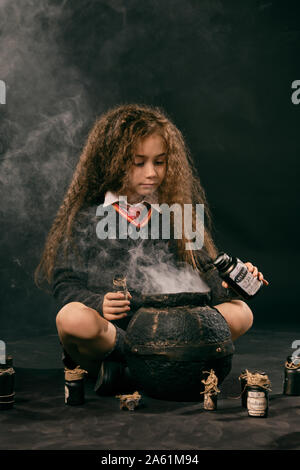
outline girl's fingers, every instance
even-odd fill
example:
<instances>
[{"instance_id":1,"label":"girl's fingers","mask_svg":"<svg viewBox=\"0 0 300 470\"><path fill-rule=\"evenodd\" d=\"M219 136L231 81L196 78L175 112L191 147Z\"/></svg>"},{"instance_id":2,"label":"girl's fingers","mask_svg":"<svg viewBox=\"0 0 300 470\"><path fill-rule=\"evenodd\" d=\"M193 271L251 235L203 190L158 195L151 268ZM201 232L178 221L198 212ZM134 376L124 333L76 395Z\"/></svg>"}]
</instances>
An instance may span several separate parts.
<instances>
[{"instance_id":1,"label":"girl's fingers","mask_svg":"<svg viewBox=\"0 0 300 470\"><path fill-rule=\"evenodd\" d=\"M106 304L110 307L117 307L126 306L130 304L130 301L125 299L125 295L122 293L112 293L110 292L105 295L105 304Z\"/></svg>"},{"instance_id":2,"label":"girl's fingers","mask_svg":"<svg viewBox=\"0 0 300 470\"><path fill-rule=\"evenodd\" d=\"M105 296L107 299L112 300L116 300L125 299L125 296L123 292L108 292Z\"/></svg>"},{"instance_id":3,"label":"girl's fingers","mask_svg":"<svg viewBox=\"0 0 300 470\"><path fill-rule=\"evenodd\" d=\"M126 312L125 314L113 315L115 314L106 313L105 315L104 313L104 318L109 321L114 320L116 320L127 316Z\"/></svg>"},{"instance_id":4,"label":"girl's fingers","mask_svg":"<svg viewBox=\"0 0 300 470\"><path fill-rule=\"evenodd\" d=\"M243 264L245 264L250 272L253 272L254 268L253 264L250 262L246 262Z\"/></svg>"},{"instance_id":5,"label":"girl's fingers","mask_svg":"<svg viewBox=\"0 0 300 470\"><path fill-rule=\"evenodd\" d=\"M115 301L116 305L121 305L123 301L124 302L128 302L128 299L132 299L132 295L128 292L128 295L126 300L125 295L123 292L107 292L109 293L105 294L105 299L111 301Z\"/></svg>"},{"instance_id":6,"label":"girl's fingers","mask_svg":"<svg viewBox=\"0 0 300 470\"><path fill-rule=\"evenodd\" d=\"M107 301L106 304L109 307L125 307L130 305L130 301L126 300L120 300L122 301L114 300L109 300L111 301Z\"/></svg>"},{"instance_id":7,"label":"girl's fingers","mask_svg":"<svg viewBox=\"0 0 300 470\"><path fill-rule=\"evenodd\" d=\"M252 270L252 274L255 278L258 274L258 270L256 266L252 267L255 269Z\"/></svg>"},{"instance_id":8,"label":"girl's fingers","mask_svg":"<svg viewBox=\"0 0 300 470\"><path fill-rule=\"evenodd\" d=\"M106 310L107 310L111 313L117 312L116 313L122 312L123 314L123 312L127 313L124 311L129 311L130 309L130 307L129 306L121 307L116 307L109 305L110 306L106 306Z\"/></svg>"},{"instance_id":9,"label":"girl's fingers","mask_svg":"<svg viewBox=\"0 0 300 470\"><path fill-rule=\"evenodd\" d=\"M249 271L252 272L253 276L256 277L266 285L269 285L269 282L266 280L264 278L262 273L258 271L257 267L252 265L253 264L248 262L247 264L249 267Z\"/></svg>"},{"instance_id":10,"label":"girl's fingers","mask_svg":"<svg viewBox=\"0 0 300 470\"><path fill-rule=\"evenodd\" d=\"M259 272L257 267L255 266L250 262L246 262L245 265L249 268L247 269L251 272L254 277L258 277L259 280L263 280L263 276L261 272Z\"/></svg>"},{"instance_id":11,"label":"girl's fingers","mask_svg":"<svg viewBox=\"0 0 300 470\"><path fill-rule=\"evenodd\" d=\"M266 285L269 285L269 282L265 279L264 278L262 273L258 271L258 268L251 263L250 262L246 262L245 264L250 272L252 273L253 277L256 277ZM224 281L222 281L222 286L225 288L229 288L229 284Z\"/></svg>"},{"instance_id":12,"label":"girl's fingers","mask_svg":"<svg viewBox=\"0 0 300 470\"><path fill-rule=\"evenodd\" d=\"M107 307L109 308L106 308L106 314L111 315L113 315L117 317L115 318L120 318L121 315L127 315L127 312L124 311L124 307L123 309L111 308Z\"/></svg>"},{"instance_id":13,"label":"girl's fingers","mask_svg":"<svg viewBox=\"0 0 300 470\"><path fill-rule=\"evenodd\" d=\"M258 279L262 281L265 285L269 285L269 283L265 278L264 280L263 275L260 271L258 274Z\"/></svg>"}]
</instances>

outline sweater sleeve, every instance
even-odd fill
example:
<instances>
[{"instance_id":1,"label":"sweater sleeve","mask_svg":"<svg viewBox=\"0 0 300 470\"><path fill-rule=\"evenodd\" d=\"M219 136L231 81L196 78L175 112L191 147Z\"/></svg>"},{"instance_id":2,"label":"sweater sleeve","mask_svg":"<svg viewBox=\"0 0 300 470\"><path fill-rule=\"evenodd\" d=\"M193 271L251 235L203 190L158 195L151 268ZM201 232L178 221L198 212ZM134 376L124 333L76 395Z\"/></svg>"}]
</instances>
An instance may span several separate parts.
<instances>
[{"instance_id":1,"label":"sweater sleeve","mask_svg":"<svg viewBox=\"0 0 300 470\"><path fill-rule=\"evenodd\" d=\"M87 286L88 272L88 262L91 251L91 235L92 223L91 212L87 210L81 210L76 216L73 225L72 236L73 244L68 243L68 252L66 257L64 254L64 248L67 242L62 243L57 254L56 260L53 272L51 287L52 293L60 308L70 302L80 302L89 307L94 309L103 317L102 307L104 295L89 290Z\"/></svg>"}]
</instances>

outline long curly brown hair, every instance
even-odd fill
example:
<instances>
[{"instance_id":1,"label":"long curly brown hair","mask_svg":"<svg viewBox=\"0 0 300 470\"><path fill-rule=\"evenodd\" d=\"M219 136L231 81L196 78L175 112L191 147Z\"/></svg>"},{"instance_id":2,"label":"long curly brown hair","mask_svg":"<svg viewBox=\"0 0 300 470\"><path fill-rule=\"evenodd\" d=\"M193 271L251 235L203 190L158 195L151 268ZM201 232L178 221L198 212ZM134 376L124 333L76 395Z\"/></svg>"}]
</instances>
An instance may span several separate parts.
<instances>
[{"instance_id":1,"label":"long curly brown hair","mask_svg":"<svg viewBox=\"0 0 300 470\"><path fill-rule=\"evenodd\" d=\"M135 104L123 104L109 110L96 120L81 154L71 182L48 235L40 262L36 268L34 277L36 285L40 288L45 279L50 285L56 257L60 244L64 241L72 241L72 226L75 216L84 204L99 204L103 201L105 192L109 190L118 194L125 194L131 168L133 164L134 150L139 139L149 136L155 133L161 135L165 141L167 153L167 169L165 178L157 191L159 204L165 203L170 206L175 203L180 204L183 210L185 204L192 204L193 224L193 231L197 230L195 204L204 204L204 248L211 258L217 257L217 250L211 235L212 219L204 190L201 184L191 156L181 133L164 111L157 107ZM185 237L185 231L183 226L182 237L176 240L178 259L187 262L201 273L201 267L195 251L185 249L185 245L188 241ZM174 228L174 218L171 211L170 220Z\"/></svg>"}]
</instances>

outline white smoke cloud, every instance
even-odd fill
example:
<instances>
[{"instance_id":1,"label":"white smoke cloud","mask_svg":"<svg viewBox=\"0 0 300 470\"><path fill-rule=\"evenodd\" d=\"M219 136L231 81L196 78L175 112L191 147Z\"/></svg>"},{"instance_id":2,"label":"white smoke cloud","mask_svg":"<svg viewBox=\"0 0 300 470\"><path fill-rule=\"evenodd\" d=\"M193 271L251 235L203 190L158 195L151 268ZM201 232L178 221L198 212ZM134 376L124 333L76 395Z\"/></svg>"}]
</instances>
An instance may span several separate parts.
<instances>
[{"instance_id":1,"label":"white smoke cloud","mask_svg":"<svg viewBox=\"0 0 300 470\"><path fill-rule=\"evenodd\" d=\"M55 212L62 199L67 184L71 178L79 154L79 136L91 114L86 93L79 73L76 68L66 62L57 40L63 19L67 12L67 1L29 0L13 2L9 0L1 0L0 5L0 35L1 39L0 78L5 81L7 89L6 105L0 107L0 153L0 160L1 214L9 220L16 217L21 224L31 225L35 223L35 229L43 233L43 223L49 219L49 210Z\"/></svg>"},{"instance_id":2,"label":"white smoke cloud","mask_svg":"<svg viewBox=\"0 0 300 470\"><path fill-rule=\"evenodd\" d=\"M65 0L0 0L0 34L1 44L0 67L0 79L6 83L6 104L0 107L0 183L1 193L0 211L7 224L14 227L17 221L19 233L40 237L46 236L45 226L49 227L63 196L74 171L84 139L81 133L91 124L92 116L87 93L78 69L68 62L58 40L62 32L64 21L68 16L72 3ZM136 251L131 252L128 266L130 274L145 293L208 291L208 287L191 267L178 268L164 250L158 250L149 257L143 249L143 243ZM126 10L120 0L112 0L109 4L123 16L123 25L126 25ZM27 264L20 251L24 244L20 239L20 246L15 249L15 258L19 259L18 268L26 269ZM36 247L31 238L28 248L27 258L30 250L37 261ZM114 56L113 46L120 47L120 39L110 45L109 54L112 61ZM8 245L12 242L9 230L1 233Z\"/></svg>"},{"instance_id":3,"label":"white smoke cloud","mask_svg":"<svg viewBox=\"0 0 300 470\"><path fill-rule=\"evenodd\" d=\"M128 277L133 280L133 285L143 294L177 293L180 292L205 292L210 291L210 288L200 276L198 271L193 269L192 266L186 263L176 262L171 252L169 252L164 244L158 244L150 249L145 247L145 243L140 243L137 248L129 250L128 269Z\"/></svg>"}]
</instances>

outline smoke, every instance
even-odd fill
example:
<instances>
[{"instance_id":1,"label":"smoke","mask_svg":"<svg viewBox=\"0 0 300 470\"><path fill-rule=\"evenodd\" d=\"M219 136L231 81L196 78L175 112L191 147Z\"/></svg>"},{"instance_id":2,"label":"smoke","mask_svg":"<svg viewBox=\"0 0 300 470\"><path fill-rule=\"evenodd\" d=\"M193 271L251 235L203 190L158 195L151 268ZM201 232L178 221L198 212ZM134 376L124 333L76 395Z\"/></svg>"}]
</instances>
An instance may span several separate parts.
<instances>
[{"instance_id":1,"label":"smoke","mask_svg":"<svg viewBox=\"0 0 300 470\"><path fill-rule=\"evenodd\" d=\"M190 292L205 292L210 291L209 287L193 269L190 265L186 265L185 267L179 268L173 265L165 263L160 263L159 265L146 267L141 271L147 280L142 290L142 294L146 294L153 293L151 294L167 293Z\"/></svg>"},{"instance_id":2,"label":"smoke","mask_svg":"<svg viewBox=\"0 0 300 470\"><path fill-rule=\"evenodd\" d=\"M64 22L68 19L70 2L55 0L0 0L0 38L1 44L0 67L0 78L6 85L5 104L0 104L0 195L1 239L1 300L2 304L1 331L7 329L14 332L22 327L34 331L35 324L44 329L46 324L53 325L51 306L48 296L34 289L33 273L39 261L46 236L71 178L79 156L84 134L92 119L89 102L79 71L67 60L61 37Z\"/></svg>"},{"instance_id":3,"label":"smoke","mask_svg":"<svg viewBox=\"0 0 300 470\"><path fill-rule=\"evenodd\" d=\"M86 83L90 80L88 66L84 76L70 59L70 51L62 37L72 19L72 2L65 0L0 0L0 37L1 41L0 76L6 87L6 103L0 106L0 215L7 230L2 230L2 253L5 257L3 268L7 289L12 289L13 299L18 297L14 294L18 288L30 298L32 286L32 273L38 261L45 238L73 174L82 147L94 119L92 105L89 101ZM150 257L141 246L130 258L130 272L136 283L143 287L144 292L170 292L207 290L196 272L188 268L178 268L163 250ZM115 39L110 38L110 29L106 46L102 51L102 63L110 73L111 62L124 50L124 30L118 26L119 22L127 30L126 7L118 0L107 1L102 4L113 9L117 18ZM107 103L119 99L118 85L103 80L101 84L102 94L97 110L98 115L107 108ZM13 308L16 312L21 310L23 300L21 294L19 304ZM73 28L80 28L80 10ZM90 42L83 45L88 51ZM81 3L76 3L77 10L81 8ZM76 55L76 46L71 52Z\"/></svg>"},{"instance_id":4,"label":"smoke","mask_svg":"<svg viewBox=\"0 0 300 470\"><path fill-rule=\"evenodd\" d=\"M194 270L191 265L175 260L174 256L167 248L165 243L160 242L147 248L144 243L140 243L136 248L129 250L128 271L128 278L132 280L134 287L143 294L177 293L180 292L205 292L210 291L210 288L200 276L198 271Z\"/></svg>"},{"instance_id":5,"label":"smoke","mask_svg":"<svg viewBox=\"0 0 300 470\"><path fill-rule=\"evenodd\" d=\"M71 178L79 152L80 134L90 117L88 101L82 81L77 69L66 63L57 39L64 19L68 15L67 1L31 0L15 2L8 0L1 0L0 5L0 29L1 45L0 68L1 79L6 83L6 106L0 106L0 161L1 213L8 223L17 221L19 228L44 233L44 224L49 222L49 210L53 214L60 203L67 184Z\"/></svg>"}]
</instances>

